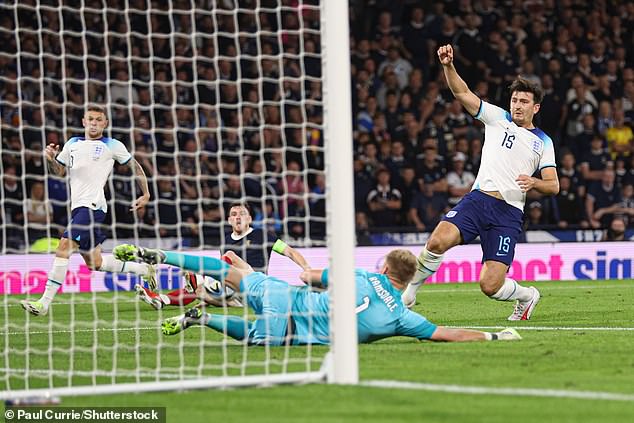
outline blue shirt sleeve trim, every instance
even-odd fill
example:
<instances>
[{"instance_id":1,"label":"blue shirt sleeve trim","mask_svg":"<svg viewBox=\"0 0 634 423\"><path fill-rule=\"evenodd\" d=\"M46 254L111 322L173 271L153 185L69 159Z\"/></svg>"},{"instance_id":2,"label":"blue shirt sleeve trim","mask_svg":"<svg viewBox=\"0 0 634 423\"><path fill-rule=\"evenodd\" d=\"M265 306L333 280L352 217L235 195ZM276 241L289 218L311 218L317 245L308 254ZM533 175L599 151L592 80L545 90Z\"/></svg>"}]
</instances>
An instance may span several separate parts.
<instances>
[{"instance_id":1,"label":"blue shirt sleeve trim","mask_svg":"<svg viewBox=\"0 0 634 423\"><path fill-rule=\"evenodd\" d=\"M552 167L556 168L556 165L554 164L548 164L541 166L539 169L540 171L546 168Z\"/></svg>"},{"instance_id":2,"label":"blue shirt sleeve trim","mask_svg":"<svg viewBox=\"0 0 634 423\"><path fill-rule=\"evenodd\" d=\"M59 163L64 166L66 166L66 164L64 162L60 160L56 157L55 160Z\"/></svg>"},{"instance_id":3,"label":"blue shirt sleeve trim","mask_svg":"<svg viewBox=\"0 0 634 423\"><path fill-rule=\"evenodd\" d=\"M124 165L128 163L132 160L132 156L130 156L125 162L121 163L120 164Z\"/></svg>"}]
</instances>

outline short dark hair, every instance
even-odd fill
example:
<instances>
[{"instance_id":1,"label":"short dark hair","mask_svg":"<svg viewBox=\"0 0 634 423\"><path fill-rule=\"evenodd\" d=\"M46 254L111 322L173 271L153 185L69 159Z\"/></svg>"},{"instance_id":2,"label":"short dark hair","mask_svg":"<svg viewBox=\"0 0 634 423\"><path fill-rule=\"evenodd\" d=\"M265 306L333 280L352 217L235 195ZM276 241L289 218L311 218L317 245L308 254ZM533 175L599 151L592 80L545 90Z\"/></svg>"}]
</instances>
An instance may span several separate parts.
<instances>
[{"instance_id":1,"label":"short dark hair","mask_svg":"<svg viewBox=\"0 0 634 423\"><path fill-rule=\"evenodd\" d=\"M231 204L228 210L230 210L235 207L238 207L245 208L249 214L249 215L253 217L253 212L252 208L249 204L248 202L235 202Z\"/></svg>"},{"instance_id":2,"label":"short dark hair","mask_svg":"<svg viewBox=\"0 0 634 423\"><path fill-rule=\"evenodd\" d=\"M86 108L86 112L92 111L104 114L105 115L107 119L107 115L104 108L98 105L94 104L89 104Z\"/></svg>"},{"instance_id":3,"label":"short dark hair","mask_svg":"<svg viewBox=\"0 0 634 423\"><path fill-rule=\"evenodd\" d=\"M528 92L533 93L534 99L534 104L540 104L543 99L543 91L541 87L537 84L527 79L520 76L513 81L509 87L509 90L511 95L515 92Z\"/></svg>"}]
</instances>

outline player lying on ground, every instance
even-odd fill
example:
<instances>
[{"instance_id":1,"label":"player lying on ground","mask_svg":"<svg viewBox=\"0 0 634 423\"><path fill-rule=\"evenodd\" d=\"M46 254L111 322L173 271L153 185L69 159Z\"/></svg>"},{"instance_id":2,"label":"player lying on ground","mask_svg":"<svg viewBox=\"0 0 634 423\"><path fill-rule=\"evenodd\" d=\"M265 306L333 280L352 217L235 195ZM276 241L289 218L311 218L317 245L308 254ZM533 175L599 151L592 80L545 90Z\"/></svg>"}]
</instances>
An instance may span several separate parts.
<instances>
[{"instance_id":1,"label":"player lying on ground","mask_svg":"<svg viewBox=\"0 0 634 423\"><path fill-rule=\"evenodd\" d=\"M545 195L558 194L559 186L552 138L533 125L533 117L539 110L543 92L539 86L520 77L511 84L510 114L503 109L483 101L472 92L458 74L453 64L453 50L450 44L439 48L438 53L449 88L469 113L485 124L485 139L479 171L471 191L450 211L446 214L432 233L418 259L418 269L413 280L403 294L403 301L409 308L415 303L417 290L439 267L445 252L456 245L470 242L480 235L484 263L480 276L480 286L483 293L498 301L516 301L515 308L507 320L528 320L540 298L540 294L535 287L523 287L506 275L514 257L515 247L521 232L526 192L533 189ZM539 170L541 179L530 176Z\"/></svg>"},{"instance_id":2,"label":"player lying on ground","mask_svg":"<svg viewBox=\"0 0 634 423\"><path fill-rule=\"evenodd\" d=\"M88 106L82 120L85 131L84 136L74 136L65 143L60 153L58 145L49 144L45 151L49 172L61 176L69 174L72 215L69 228L62 235L42 298L35 301L21 300L22 307L34 315L46 315L50 305L65 279L69 263L69 258L74 252L79 250L87 266L92 270L138 274L145 278L151 287L156 288L155 269L146 263L126 263L116 259L112 256L102 256L100 244L107 238L100 228L106 217L107 207L104 191L104 186L113 168L115 159L120 164L129 164L136 175L140 177L143 195L133 202L130 209L131 213L149 203L150 196L146 177L142 167L129 153L123 143L115 139L106 137L102 134L109 123L104 110L97 106Z\"/></svg>"},{"instance_id":3,"label":"player lying on ground","mask_svg":"<svg viewBox=\"0 0 634 423\"><path fill-rule=\"evenodd\" d=\"M225 236L225 241L220 252L224 254L230 251L251 264L253 268L259 271L266 272L272 251L279 253L288 257L305 270L309 268L308 263L300 254L280 240L273 242L276 238L261 228L252 228L252 211L247 202L237 202L232 204L229 210L228 222L231 229ZM191 272L183 274L183 288L171 291L166 294L160 294L151 289L146 288L141 284L135 284L135 290L139 298L157 310L167 306L181 306L189 304L198 297L194 294L196 287L202 282L206 282L209 287L215 286L215 282L204 278ZM229 306L243 306L237 299L224 302ZM119 252L124 258L126 252L122 250L116 250L115 257Z\"/></svg>"},{"instance_id":4,"label":"player lying on ground","mask_svg":"<svg viewBox=\"0 0 634 423\"><path fill-rule=\"evenodd\" d=\"M256 345L311 344L327 344L329 340L329 292L315 292L307 287L296 287L274 277L255 271L240 260L232 266L216 258L192 256L176 252L146 249L137 246L134 252L136 258L151 264L163 263L173 265L222 280L234 290L240 292L257 317L253 323L239 317L208 313L199 308L194 308L182 315L166 319L162 324L163 333L169 335L176 334L193 325L205 325L232 338ZM522 339L513 328L496 333L440 327L426 320L423 316L406 308L401 301L401 293L416 270L416 258L410 251L398 249L389 253L379 274L359 269L355 272L358 336L359 342L370 342L392 336L408 336L423 340L442 341L517 340ZM328 270L305 270L300 277L308 283L320 282L324 287L329 283Z\"/></svg>"}]
</instances>

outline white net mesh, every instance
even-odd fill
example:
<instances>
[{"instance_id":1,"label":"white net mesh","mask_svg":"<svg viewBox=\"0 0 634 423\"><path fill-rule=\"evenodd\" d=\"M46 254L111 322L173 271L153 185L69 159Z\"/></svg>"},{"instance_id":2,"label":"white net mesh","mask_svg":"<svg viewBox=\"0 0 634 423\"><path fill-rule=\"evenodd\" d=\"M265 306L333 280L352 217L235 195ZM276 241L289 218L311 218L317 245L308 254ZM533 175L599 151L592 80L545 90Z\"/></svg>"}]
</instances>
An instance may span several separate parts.
<instances>
[{"instance_id":1,"label":"white net mesh","mask_svg":"<svg viewBox=\"0 0 634 423\"><path fill-rule=\"evenodd\" d=\"M210 330L194 328L168 339L159 332L161 319L183 312L177 307L155 311L129 293L140 280L137 275L91 272L79 254L73 254L63 286L46 316L32 317L18 305L22 298L36 299L45 288L56 244L71 219L68 179L47 172L43 151L47 144L59 144L84 132L81 119L88 104L104 105L111 122L104 135L121 140L148 176L152 200L144 210L132 214L128 207L142 193L129 166L116 164L106 186L108 213L102 229L109 235L103 251L124 242L169 249L195 249L195 254L218 256L228 245L227 210L236 201L247 202L253 210L254 226L299 246L325 246L325 204L319 1L154 1L138 0L63 2L42 0L0 3L0 104L2 124L2 157L0 291L2 295L0 389L4 397L23 389L74 388L152 381L197 380L207 376L238 376L283 374L318 371L325 348L246 348L245 343L232 340ZM158 271L159 287L166 293L183 285L178 269L163 267ZM277 255L267 269L284 278L296 277L300 269ZM274 235L251 247L267 258ZM249 318L248 308L223 309L227 314ZM322 260L310 264L326 265L326 251Z\"/></svg>"}]
</instances>

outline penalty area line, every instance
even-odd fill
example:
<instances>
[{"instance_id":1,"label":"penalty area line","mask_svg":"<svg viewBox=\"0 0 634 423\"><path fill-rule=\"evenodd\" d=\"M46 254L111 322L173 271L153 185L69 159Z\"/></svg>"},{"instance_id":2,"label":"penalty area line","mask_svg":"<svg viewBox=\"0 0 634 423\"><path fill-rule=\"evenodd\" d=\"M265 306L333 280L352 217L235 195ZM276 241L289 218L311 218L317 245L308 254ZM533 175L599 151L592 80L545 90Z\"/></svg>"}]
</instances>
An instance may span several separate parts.
<instances>
[{"instance_id":1,"label":"penalty area line","mask_svg":"<svg viewBox=\"0 0 634 423\"><path fill-rule=\"evenodd\" d=\"M500 388L480 386L447 385L439 384L393 381L371 380L369 381L361 381L360 385L368 387L372 387L394 389L407 389L464 394L487 395L497 395L514 396L537 397L598 400L623 401L634 402L634 394L603 392L548 389L524 388Z\"/></svg>"}]
</instances>

